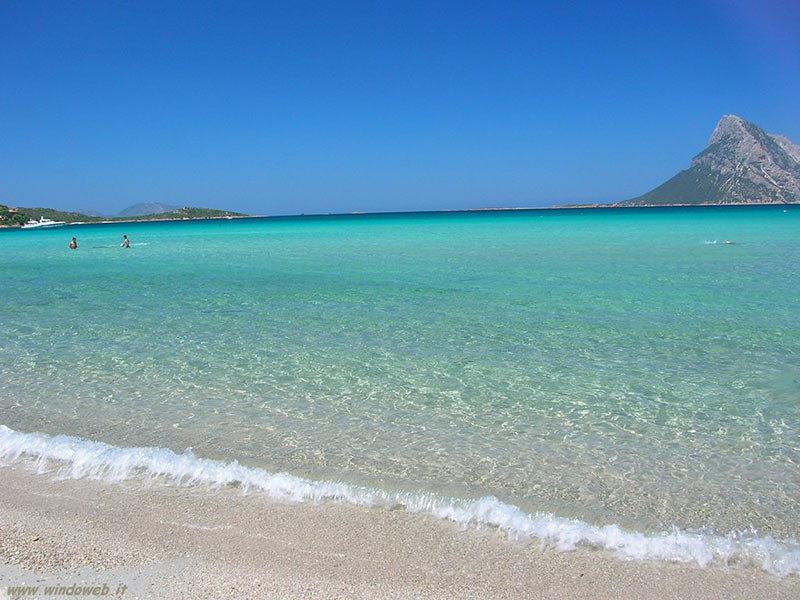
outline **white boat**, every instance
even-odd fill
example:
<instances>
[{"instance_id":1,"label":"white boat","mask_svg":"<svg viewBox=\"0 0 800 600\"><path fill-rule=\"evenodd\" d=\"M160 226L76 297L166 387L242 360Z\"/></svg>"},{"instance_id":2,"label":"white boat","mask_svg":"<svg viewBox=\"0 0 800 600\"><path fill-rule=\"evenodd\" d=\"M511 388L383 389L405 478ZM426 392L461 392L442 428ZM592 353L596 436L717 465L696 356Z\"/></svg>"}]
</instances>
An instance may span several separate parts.
<instances>
[{"instance_id":1,"label":"white boat","mask_svg":"<svg viewBox=\"0 0 800 600\"><path fill-rule=\"evenodd\" d=\"M45 228L49 228L60 227L66 225L66 222L62 221L55 221L48 219L44 217L40 217L38 221L31 219L21 227L22 229Z\"/></svg>"}]
</instances>

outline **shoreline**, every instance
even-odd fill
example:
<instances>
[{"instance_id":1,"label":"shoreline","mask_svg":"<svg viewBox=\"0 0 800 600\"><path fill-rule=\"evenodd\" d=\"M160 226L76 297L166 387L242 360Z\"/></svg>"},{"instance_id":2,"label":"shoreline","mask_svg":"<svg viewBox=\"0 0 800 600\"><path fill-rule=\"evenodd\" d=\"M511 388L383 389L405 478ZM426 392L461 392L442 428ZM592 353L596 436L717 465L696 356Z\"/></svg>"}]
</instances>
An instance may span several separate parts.
<instances>
[{"instance_id":1,"label":"shoreline","mask_svg":"<svg viewBox=\"0 0 800 600\"><path fill-rule=\"evenodd\" d=\"M257 218L264 218L260 215L232 215L230 216L187 217L182 218L144 219L108 220L67 222L63 227L90 225L122 224L141 223L168 222L198 221L215 220L227 220ZM0 225L0 229L22 229L21 225Z\"/></svg>"},{"instance_id":2,"label":"shoreline","mask_svg":"<svg viewBox=\"0 0 800 600\"><path fill-rule=\"evenodd\" d=\"M279 502L306 503L338 502L358 507L402 511L455 523L466 529L474 527L494 530L516 541L538 540L540 546L566 551L583 547L608 550L621 560L654 560L706 566L753 566L780 577L800 573L800 548L792 536L776 538L769 534L758 536L751 526L749 534L734 528L726 535L709 531L701 532L671 528L646 531L626 528L612 520L598 523L543 510L528 512L488 494L461 497L427 491L366 486L333 479L312 479L221 460L208 459L186 452L179 454L164 447L120 447L66 435L51 436L37 432L25 434L0 425L0 464L21 460L25 464L35 463L39 471L45 470L54 478L82 479L86 478L130 485L170 485L198 490L230 487Z\"/></svg>"},{"instance_id":3,"label":"shoreline","mask_svg":"<svg viewBox=\"0 0 800 600\"><path fill-rule=\"evenodd\" d=\"M679 208L741 207L772 206L800 206L800 203L784 202L728 203L676 204L659 204L627 205L619 203L609 204L566 205L531 207L491 207L444 209L421 211L355 211L340 213L311 213L276 215L242 215L153 219L107 220L83 222L70 222L65 226L144 223L248 219L320 217L363 216L380 215L448 213L534 211L582 210L587 209L636 209ZM21 229L19 225L0 225L0 229Z\"/></svg>"},{"instance_id":4,"label":"shoreline","mask_svg":"<svg viewBox=\"0 0 800 600\"><path fill-rule=\"evenodd\" d=\"M28 459L0 467L0 588L21 585L70 585L76 582L129 586L124 598L248 597L381 598L466 598L489 597L526 598L625 598L633 596L656 598L792 598L800 596L800 576L778 578L752 567L709 567L654 561L622 561L610 552L583 548L568 553L540 547L536 540L525 544L512 541L493 527L461 529L457 524L399 510L371 509L334 502L289 504L229 487L181 487L155 482L124 481L119 484L87 479L54 479L52 474L34 473L35 461Z\"/></svg>"}]
</instances>

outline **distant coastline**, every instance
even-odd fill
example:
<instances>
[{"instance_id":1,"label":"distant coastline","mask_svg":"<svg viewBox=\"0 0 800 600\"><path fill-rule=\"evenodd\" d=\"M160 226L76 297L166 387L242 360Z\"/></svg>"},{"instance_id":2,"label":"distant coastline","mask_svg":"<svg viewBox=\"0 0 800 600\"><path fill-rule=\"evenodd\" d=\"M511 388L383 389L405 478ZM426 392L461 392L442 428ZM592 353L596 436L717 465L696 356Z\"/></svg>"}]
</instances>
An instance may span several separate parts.
<instances>
[{"instance_id":1,"label":"distant coastline","mask_svg":"<svg viewBox=\"0 0 800 600\"><path fill-rule=\"evenodd\" d=\"M593 209L634 209L707 207L770 206L800 206L800 202L778 202L696 203L670 204L640 204L632 205L621 203L597 204L563 205L532 207L489 207L445 209L422 211L402 211L368 212L356 211L345 213L327 213L299 215L279 215L283 216L333 216L350 215L355 216L381 214L447 213L482 212L528 211L574 210Z\"/></svg>"},{"instance_id":2,"label":"distant coastline","mask_svg":"<svg viewBox=\"0 0 800 600\"><path fill-rule=\"evenodd\" d=\"M792 202L775 201L771 202L734 202L696 203L656 204L629 204L621 203L599 204L580 204L558 205L543 207L486 207L463 209L448 209L437 212L463 212L486 211L507 211L530 210L562 210L585 209L608 209L619 208L624 209L657 208L705 207L728 206L764 206L787 205L795 205L800 206L800 202Z\"/></svg>"},{"instance_id":3,"label":"distant coastline","mask_svg":"<svg viewBox=\"0 0 800 600\"><path fill-rule=\"evenodd\" d=\"M520 207L488 207L398 211L352 211L340 213L315 213L268 215L249 215L248 218L279 218L312 217L361 216L400 214L417 214L491 212L532 211L574 210L595 209L624 209L683 208L702 207L775 206L800 206L800 202L781 202L697 203L671 204L640 204L632 205L621 203L597 204L564 205Z\"/></svg>"},{"instance_id":4,"label":"distant coastline","mask_svg":"<svg viewBox=\"0 0 800 600\"><path fill-rule=\"evenodd\" d=\"M800 206L800 202L792 202L772 201L774 202L696 203L666 204L626 204L622 203L559 205L534 207L487 207L444 209L421 211L354 211L339 213L313 213L262 215L232 214L209 216L186 216L182 217L153 215L146 218L122 218L85 221L68 221L66 226L139 223L220 220L230 220L276 218L362 216L394 214L492 212L573 210L600 209L653 209L717 207L790 206ZM0 223L0 229L20 229L21 223L12 224Z\"/></svg>"},{"instance_id":5,"label":"distant coastline","mask_svg":"<svg viewBox=\"0 0 800 600\"><path fill-rule=\"evenodd\" d=\"M166 211L148 212L117 216L113 217L92 215L71 211L60 211L55 209L43 207L11 207L0 205L0 227L11 228L16 228L20 227L30 220L37 220L41 218L64 222L68 225L99 224L165 221L220 219L230 219L248 217L249 215L225 210L191 207L183 207ZM136 205L157 208L163 205Z\"/></svg>"},{"instance_id":6,"label":"distant coastline","mask_svg":"<svg viewBox=\"0 0 800 600\"><path fill-rule=\"evenodd\" d=\"M190 217L174 218L176 217L138 219L134 218L128 219L113 219L89 221L79 221L67 222L67 226L97 225L104 224L148 223L157 222L163 222L218 220L248 219L251 218L262 218L265 216L259 215L237 215L235 216L220 216L198 217ZM7 229L21 229L21 224L0 224L0 228Z\"/></svg>"},{"instance_id":7,"label":"distant coastline","mask_svg":"<svg viewBox=\"0 0 800 600\"><path fill-rule=\"evenodd\" d=\"M123 219L111 219L95 221L85 221L69 222L68 226L79 225L119 224L134 223L169 222L188 221L225 220L260 218L260 215L233 215L229 216L184 217L178 218L175 217L138 219L137 218Z\"/></svg>"}]
</instances>

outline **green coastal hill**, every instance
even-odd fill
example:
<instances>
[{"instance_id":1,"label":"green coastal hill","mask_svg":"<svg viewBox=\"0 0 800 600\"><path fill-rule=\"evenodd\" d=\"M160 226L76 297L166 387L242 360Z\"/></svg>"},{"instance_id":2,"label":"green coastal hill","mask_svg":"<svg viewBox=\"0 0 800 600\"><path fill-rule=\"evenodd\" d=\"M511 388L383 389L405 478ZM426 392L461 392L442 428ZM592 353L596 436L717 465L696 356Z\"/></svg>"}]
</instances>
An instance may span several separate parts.
<instances>
[{"instance_id":1,"label":"green coastal hill","mask_svg":"<svg viewBox=\"0 0 800 600\"><path fill-rule=\"evenodd\" d=\"M624 206L647 206L713 204L745 204L800 203L800 147L781 135L769 134L757 126L735 115L724 115L717 125L706 148L692 159L689 169L684 170L648 193L620 204Z\"/></svg>"},{"instance_id":2,"label":"green coastal hill","mask_svg":"<svg viewBox=\"0 0 800 600\"><path fill-rule=\"evenodd\" d=\"M71 223L123 222L140 221L199 219L203 219L247 216L246 214L223 210L189 207L184 207L165 212L144 215L117 217L92 216L76 212L60 211L53 209L41 207L22 207L12 208L0 204L0 226L11 227L17 227L32 219L37 220L41 217L53 220Z\"/></svg>"}]
</instances>

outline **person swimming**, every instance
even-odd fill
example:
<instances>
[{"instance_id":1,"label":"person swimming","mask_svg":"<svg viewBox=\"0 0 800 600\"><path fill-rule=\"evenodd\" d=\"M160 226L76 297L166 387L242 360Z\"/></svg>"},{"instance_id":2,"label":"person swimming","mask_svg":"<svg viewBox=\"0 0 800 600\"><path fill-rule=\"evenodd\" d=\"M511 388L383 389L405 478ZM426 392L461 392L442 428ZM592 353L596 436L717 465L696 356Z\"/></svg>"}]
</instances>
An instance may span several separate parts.
<instances>
[{"instance_id":1,"label":"person swimming","mask_svg":"<svg viewBox=\"0 0 800 600\"><path fill-rule=\"evenodd\" d=\"M130 247L130 243L127 235L123 235L123 242L121 243L121 247L128 248Z\"/></svg>"},{"instance_id":2,"label":"person swimming","mask_svg":"<svg viewBox=\"0 0 800 600\"><path fill-rule=\"evenodd\" d=\"M78 247L76 237L73 237L69 244L69 248L72 249L77 249Z\"/></svg>"}]
</instances>

